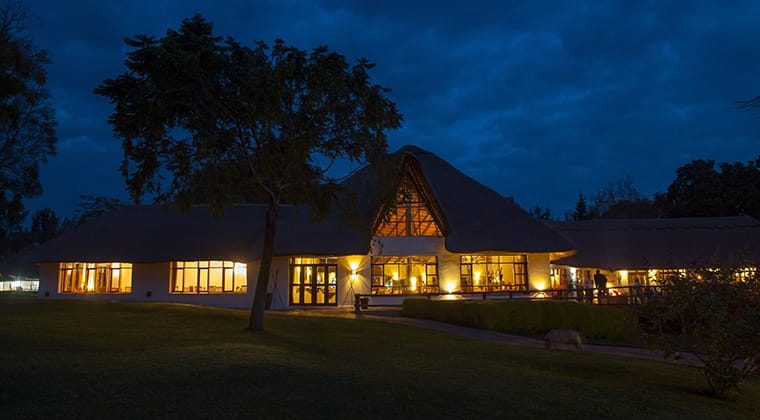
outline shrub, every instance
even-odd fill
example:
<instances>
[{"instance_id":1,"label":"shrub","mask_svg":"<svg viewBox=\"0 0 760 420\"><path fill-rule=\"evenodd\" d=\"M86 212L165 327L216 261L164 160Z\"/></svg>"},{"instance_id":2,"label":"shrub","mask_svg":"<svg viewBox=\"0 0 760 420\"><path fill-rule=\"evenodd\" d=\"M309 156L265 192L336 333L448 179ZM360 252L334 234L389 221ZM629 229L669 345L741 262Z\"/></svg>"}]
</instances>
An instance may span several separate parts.
<instances>
[{"instance_id":1,"label":"shrub","mask_svg":"<svg viewBox=\"0 0 760 420\"><path fill-rule=\"evenodd\" d=\"M760 279L756 270L743 273L733 269L699 270L668 279L664 286L666 290L662 297L649 302L641 308L644 329L653 345L665 351L667 356L684 351L692 353L703 362L703 372L711 392L717 396L724 396L730 389L737 389L744 379L760 374Z\"/></svg>"},{"instance_id":2,"label":"shrub","mask_svg":"<svg viewBox=\"0 0 760 420\"><path fill-rule=\"evenodd\" d=\"M402 312L404 316L427 319L476 328L519 334L542 334L554 329L571 329L579 331L589 338L619 341L631 341L638 337L638 316L629 309L604 306L597 306L566 301L539 301L517 300L485 301L436 301L418 298L404 299Z\"/></svg>"}]
</instances>

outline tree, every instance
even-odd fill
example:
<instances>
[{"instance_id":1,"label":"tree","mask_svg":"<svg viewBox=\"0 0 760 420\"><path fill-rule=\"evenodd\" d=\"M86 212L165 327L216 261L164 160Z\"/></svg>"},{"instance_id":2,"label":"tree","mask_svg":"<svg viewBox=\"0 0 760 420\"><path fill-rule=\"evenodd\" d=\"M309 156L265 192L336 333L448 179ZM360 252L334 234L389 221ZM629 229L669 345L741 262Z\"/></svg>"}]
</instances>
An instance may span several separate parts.
<instances>
[{"instance_id":1,"label":"tree","mask_svg":"<svg viewBox=\"0 0 760 420\"><path fill-rule=\"evenodd\" d=\"M575 209L570 217L575 221L588 220L592 218L592 216L588 210L585 199L582 193L579 193L579 197Z\"/></svg>"},{"instance_id":2,"label":"tree","mask_svg":"<svg viewBox=\"0 0 760 420\"><path fill-rule=\"evenodd\" d=\"M537 205L535 207L531 208L529 212L535 219L540 220L551 220L551 213L549 208L542 208L541 206Z\"/></svg>"},{"instance_id":3,"label":"tree","mask_svg":"<svg viewBox=\"0 0 760 420\"><path fill-rule=\"evenodd\" d=\"M251 182L240 183L229 177L220 177L219 193L209 197L209 203L214 212L221 212L242 194L241 188L255 188L267 198L263 248L249 324L251 330L261 330L280 205L284 202L308 204L316 215L331 211L327 197L335 191L339 181L330 171L335 161L346 160L357 166L380 161L387 152L386 130L400 128L401 118L394 103L385 97L388 90L371 82L368 71L374 66L363 58L351 66L344 57L321 46L310 51L300 50L277 39L271 49L261 41L251 48L242 45L235 40L214 35L212 24L199 15L183 20L178 30L169 29L161 39L140 34L125 41L130 50L125 63L127 71L113 79L106 79L94 92L110 99L116 109L109 119L116 135L123 141L124 158L121 168L130 195L137 203L147 194L159 202L172 202L185 209L192 200L192 181L209 168L213 170L244 161Z\"/></svg>"},{"instance_id":4,"label":"tree","mask_svg":"<svg viewBox=\"0 0 760 420\"><path fill-rule=\"evenodd\" d=\"M678 168L675 179L661 198L663 210L669 217L702 217L748 215L760 218L760 158L746 163L722 163L716 167L716 162L711 160L696 160Z\"/></svg>"},{"instance_id":5,"label":"tree","mask_svg":"<svg viewBox=\"0 0 760 420\"><path fill-rule=\"evenodd\" d=\"M57 236L60 228L59 224L59 220L53 209L45 208L36 211L33 216L30 230L31 238L34 243L41 243L49 240Z\"/></svg>"},{"instance_id":6,"label":"tree","mask_svg":"<svg viewBox=\"0 0 760 420\"><path fill-rule=\"evenodd\" d=\"M39 165L56 152L55 118L46 86L47 77L45 67L49 61L45 50L37 48L26 36L25 29L28 20L25 5L20 1L7 1L0 5L0 87L0 210L0 259L9 253L11 236L20 228L20 224L26 215L22 200L42 193L39 178Z\"/></svg>"},{"instance_id":7,"label":"tree","mask_svg":"<svg viewBox=\"0 0 760 420\"><path fill-rule=\"evenodd\" d=\"M621 203L628 202L633 202L641 200L642 198L637 189L636 189L630 176L629 176L610 182L601 188L594 198L592 206L592 213L599 216L603 216L613 207Z\"/></svg>"},{"instance_id":8,"label":"tree","mask_svg":"<svg viewBox=\"0 0 760 420\"><path fill-rule=\"evenodd\" d=\"M653 344L666 352L666 356L672 356L682 352L690 352L703 363L703 373L712 393L717 396L724 396L726 392L739 386L742 381L760 373L760 305L760 281L757 270L725 269L693 270L687 274L671 277L662 284L665 291L660 297L649 300L641 309L643 325ZM749 266L758 266L755 262Z\"/></svg>"}]
</instances>

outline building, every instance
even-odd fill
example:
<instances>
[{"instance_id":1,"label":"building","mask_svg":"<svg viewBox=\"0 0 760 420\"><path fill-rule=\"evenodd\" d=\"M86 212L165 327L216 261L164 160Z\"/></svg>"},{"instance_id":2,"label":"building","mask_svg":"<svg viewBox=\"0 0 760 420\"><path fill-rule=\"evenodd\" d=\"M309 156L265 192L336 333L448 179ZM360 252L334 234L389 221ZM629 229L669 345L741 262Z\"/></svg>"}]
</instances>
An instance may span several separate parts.
<instances>
[{"instance_id":1,"label":"building","mask_svg":"<svg viewBox=\"0 0 760 420\"><path fill-rule=\"evenodd\" d=\"M280 213L270 283L271 305L275 310L297 306L332 306L353 305L355 293L369 294L390 303L399 302L404 295L456 292L481 292L538 291L550 286L550 261L573 253L573 245L559 233L532 218L514 202L470 178L434 154L410 145L395 152L402 158L404 171L396 196L396 205L385 218L379 218L376 178L368 167L345 180L345 189L355 194L358 209L351 218L335 212L324 219L313 221L307 208L284 205ZM221 218L214 218L206 206L194 206L186 215L174 209L151 206L125 207L87 223L70 232L29 250L23 260L40 264L39 296L45 298L81 298L176 302L227 307L245 307L251 304L259 265L266 207L262 205L238 205L227 210Z\"/></svg>"},{"instance_id":2,"label":"building","mask_svg":"<svg viewBox=\"0 0 760 420\"><path fill-rule=\"evenodd\" d=\"M732 217L679 218L667 219L636 219L612 220L604 219L568 222L554 222L549 224L552 228L561 233L574 244L577 253L552 261L551 288L567 288L582 285L591 279L597 269L609 279L608 286L631 286L638 280L643 286L656 285L674 274L693 269L728 267L740 269L740 276L753 271L760 259L760 221L748 216Z\"/></svg>"},{"instance_id":3,"label":"building","mask_svg":"<svg viewBox=\"0 0 760 420\"><path fill-rule=\"evenodd\" d=\"M285 205L280 210L269 289L272 309L311 306L352 306L355 294L369 294L374 303L397 304L408 295L443 295L462 292L500 294L520 292L525 296L547 296L543 290L580 287L598 269L610 279L609 286L629 286L637 279L647 286L672 273L693 267L742 266L748 261L760 261L760 222L750 217L678 219L601 220L543 223L534 219L511 200L467 176L433 153L408 145L395 153L403 162L394 208L381 212L378 197L379 184L372 168L365 168L345 181L345 197L352 197L354 211L347 213L335 209L329 216L313 221L308 208ZM43 298L79 298L173 302L237 308L251 305L260 261L266 205L236 205L216 219L206 206L194 206L185 214L176 209L153 206L123 207L26 252L17 263L36 263L39 267L39 296Z\"/></svg>"}]
</instances>

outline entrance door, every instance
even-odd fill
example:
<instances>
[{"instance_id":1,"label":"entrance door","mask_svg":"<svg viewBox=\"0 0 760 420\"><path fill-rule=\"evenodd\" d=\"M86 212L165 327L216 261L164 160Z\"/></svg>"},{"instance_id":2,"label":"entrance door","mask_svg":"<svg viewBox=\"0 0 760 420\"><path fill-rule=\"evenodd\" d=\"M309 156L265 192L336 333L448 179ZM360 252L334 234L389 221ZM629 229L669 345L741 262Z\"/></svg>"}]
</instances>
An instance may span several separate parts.
<instances>
[{"instance_id":1,"label":"entrance door","mask_svg":"<svg viewBox=\"0 0 760 420\"><path fill-rule=\"evenodd\" d=\"M291 265L290 287L290 305L324 305L337 306L337 264L317 264L295 264Z\"/></svg>"}]
</instances>

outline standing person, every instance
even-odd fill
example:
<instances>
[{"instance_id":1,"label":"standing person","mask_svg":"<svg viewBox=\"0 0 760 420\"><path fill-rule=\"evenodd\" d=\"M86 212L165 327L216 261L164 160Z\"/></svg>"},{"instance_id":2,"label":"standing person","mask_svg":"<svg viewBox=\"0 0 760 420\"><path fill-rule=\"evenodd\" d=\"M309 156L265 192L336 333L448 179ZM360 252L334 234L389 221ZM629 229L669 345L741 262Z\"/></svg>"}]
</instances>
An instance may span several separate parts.
<instances>
[{"instance_id":1,"label":"standing person","mask_svg":"<svg viewBox=\"0 0 760 420\"><path fill-rule=\"evenodd\" d=\"M594 285L592 281L588 271L584 271L583 289L583 293L587 302L589 303L593 303L593 291Z\"/></svg>"},{"instance_id":2,"label":"standing person","mask_svg":"<svg viewBox=\"0 0 760 420\"><path fill-rule=\"evenodd\" d=\"M601 274L599 269L597 269L593 277L594 283L594 287L598 290L597 295L598 299L599 297L600 299L603 294L603 289L606 288L606 277L602 274Z\"/></svg>"}]
</instances>

